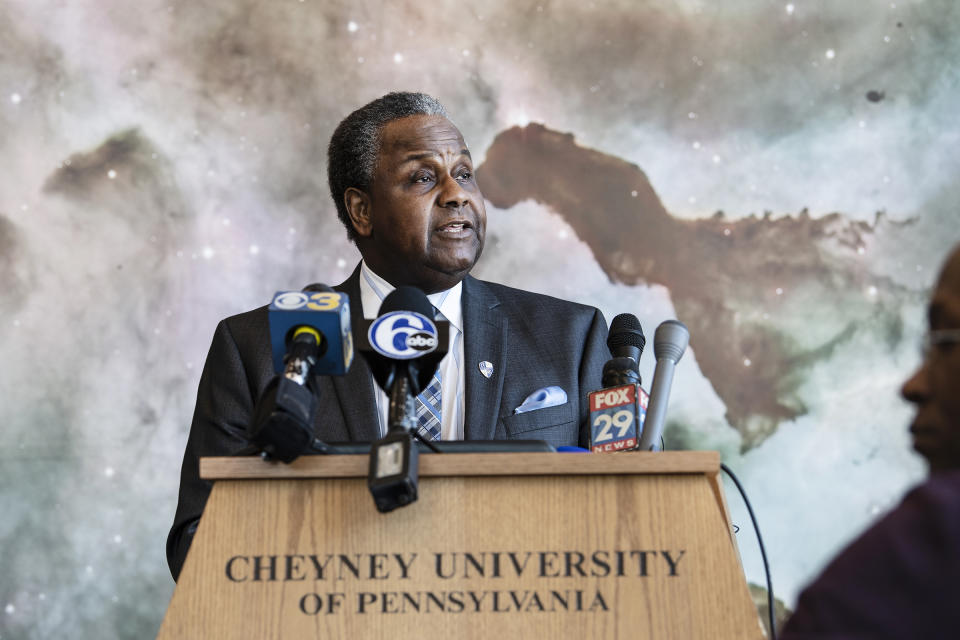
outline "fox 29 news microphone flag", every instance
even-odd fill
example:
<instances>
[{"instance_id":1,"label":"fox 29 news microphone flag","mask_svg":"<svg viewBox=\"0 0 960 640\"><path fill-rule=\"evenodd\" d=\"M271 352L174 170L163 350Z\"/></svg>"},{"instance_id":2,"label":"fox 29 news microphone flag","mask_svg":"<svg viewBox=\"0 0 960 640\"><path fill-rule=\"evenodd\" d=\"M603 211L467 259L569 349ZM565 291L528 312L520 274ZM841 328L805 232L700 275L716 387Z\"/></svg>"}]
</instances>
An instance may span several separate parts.
<instances>
[{"instance_id":1,"label":"fox 29 news microphone flag","mask_svg":"<svg viewBox=\"0 0 960 640\"><path fill-rule=\"evenodd\" d=\"M648 397L640 385L639 361L646 342L639 320L632 314L624 313L616 316L611 323L607 344L613 358L606 363L603 369L602 382L603 389L588 394L591 430L591 451L596 452L612 452L632 449L638 446L641 426L645 420Z\"/></svg>"},{"instance_id":2,"label":"fox 29 news microphone flag","mask_svg":"<svg viewBox=\"0 0 960 640\"><path fill-rule=\"evenodd\" d=\"M591 450L596 453L622 451L636 448L639 443L638 425L644 424L649 396L638 384L627 384L588 393L591 430Z\"/></svg>"}]
</instances>

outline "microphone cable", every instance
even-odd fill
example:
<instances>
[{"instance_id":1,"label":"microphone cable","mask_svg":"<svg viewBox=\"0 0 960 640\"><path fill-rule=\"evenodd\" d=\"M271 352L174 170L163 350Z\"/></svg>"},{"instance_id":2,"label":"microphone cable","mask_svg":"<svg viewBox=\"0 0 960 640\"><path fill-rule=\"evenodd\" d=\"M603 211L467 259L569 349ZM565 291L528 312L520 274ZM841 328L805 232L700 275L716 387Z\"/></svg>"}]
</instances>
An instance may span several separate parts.
<instances>
[{"instance_id":1,"label":"microphone cable","mask_svg":"<svg viewBox=\"0 0 960 640\"><path fill-rule=\"evenodd\" d=\"M415 428L411 430L411 432L416 440L422 443L429 449L434 453L444 453L440 449L435 446L432 441L426 439L419 433L419 429Z\"/></svg>"},{"instance_id":2,"label":"microphone cable","mask_svg":"<svg viewBox=\"0 0 960 640\"><path fill-rule=\"evenodd\" d=\"M738 479L731 469L726 464L721 463L720 467L730 478L733 482L741 495L746 506L756 534L761 554L764 567L766 581L768 601L768 613L769 619L771 640L777 640L776 623L774 611L774 596L771 577L767 555L758 524L750 502L747 497L746 493Z\"/></svg>"}]
</instances>

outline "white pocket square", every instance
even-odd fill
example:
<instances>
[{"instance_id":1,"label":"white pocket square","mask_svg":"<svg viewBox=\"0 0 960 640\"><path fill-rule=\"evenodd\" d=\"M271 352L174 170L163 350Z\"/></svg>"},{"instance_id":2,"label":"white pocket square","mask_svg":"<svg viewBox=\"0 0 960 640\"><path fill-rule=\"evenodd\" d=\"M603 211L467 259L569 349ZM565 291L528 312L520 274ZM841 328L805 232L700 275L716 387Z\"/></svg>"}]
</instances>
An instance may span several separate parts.
<instances>
[{"instance_id":1,"label":"white pocket square","mask_svg":"<svg viewBox=\"0 0 960 640\"><path fill-rule=\"evenodd\" d=\"M560 386L550 386L538 390L526 397L522 404L514 410L514 414L518 414L550 407L561 405L567 403L567 394Z\"/></svg>"}]
</instances>

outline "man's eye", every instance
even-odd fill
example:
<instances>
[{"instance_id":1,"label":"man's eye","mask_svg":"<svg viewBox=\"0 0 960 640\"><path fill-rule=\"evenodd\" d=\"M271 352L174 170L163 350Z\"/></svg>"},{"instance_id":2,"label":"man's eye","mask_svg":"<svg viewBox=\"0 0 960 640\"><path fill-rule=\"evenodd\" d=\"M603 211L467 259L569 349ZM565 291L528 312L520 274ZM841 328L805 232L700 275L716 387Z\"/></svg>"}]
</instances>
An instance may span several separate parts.
<instances>
[{"instance_id":1,"label":"man's eye","mask_svg":"<svg viewBox=\"0 0 960 640\"><path fill-rule=\"evenodd\" d=\"M471 180L474 174L470 171L465 170L457 174L457 179L462 181L465 180Z\"/></svg>"},{"instance_id":2,"label":"man's eye","mask_svg":"<svg viewBox=\"0 0 960 640\"><path fill-rule=\"evenodd\" d=\"M427 183L432 181L432 175L425 173L418 173L413 176L412 182L417 183Z\"/></svg>"}]
</instances>

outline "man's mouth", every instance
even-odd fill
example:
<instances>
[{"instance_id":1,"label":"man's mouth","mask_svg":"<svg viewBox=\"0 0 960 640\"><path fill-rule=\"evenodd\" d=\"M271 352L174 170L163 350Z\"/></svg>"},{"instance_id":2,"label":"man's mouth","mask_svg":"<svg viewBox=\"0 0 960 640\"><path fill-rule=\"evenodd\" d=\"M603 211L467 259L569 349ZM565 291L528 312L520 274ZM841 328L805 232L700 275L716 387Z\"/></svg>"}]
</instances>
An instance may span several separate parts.
<instances>
[{"instance_id":1,"label":"man's mouth","mask_svg":"<svg viewBox=\"0 0 960 640\"><path fill-rule=\"evenodd\" d=\"M437 228L437 232L447 235L456 237L468 234L473 230L472 224L466 220L455 220L447 223Z\"/></svg>"},{"instance_id":2,"label":"man's mouth","mask_svg":"<svg viewBox=\"0 0 960 640\"><path fill-rule=\"evenodd\" d=\"M913 423L909 429L913 440L914 447L918 450L926 450L937 443L939 434L938 430L928 425Z\"/></svg>"}]
</instances>

